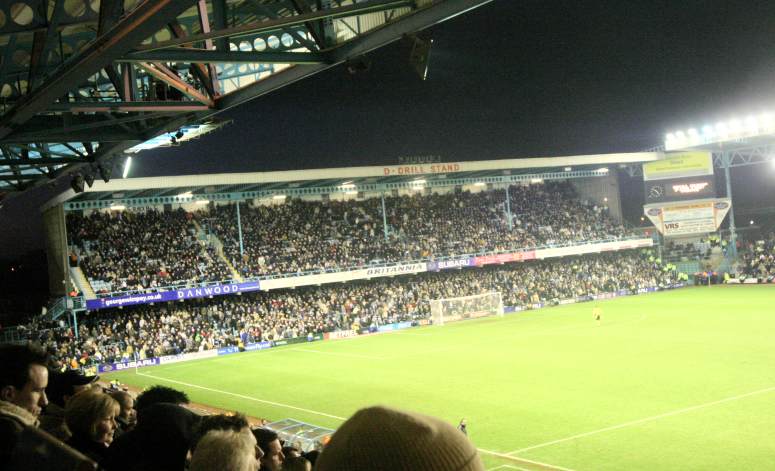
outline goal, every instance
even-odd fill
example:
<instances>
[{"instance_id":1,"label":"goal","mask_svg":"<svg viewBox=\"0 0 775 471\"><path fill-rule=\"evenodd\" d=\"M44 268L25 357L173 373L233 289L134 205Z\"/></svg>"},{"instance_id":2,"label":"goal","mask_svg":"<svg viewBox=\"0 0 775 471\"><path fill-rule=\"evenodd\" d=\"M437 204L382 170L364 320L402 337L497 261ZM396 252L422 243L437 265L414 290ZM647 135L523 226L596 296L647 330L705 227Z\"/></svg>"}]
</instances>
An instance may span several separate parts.
<instances>
[{"instance_id":1,"label":"goal","mask_svg":"<svg viewBox=\"0 0 775 471\"><path fill-rule=\"evenodd\" d=\"M490 316L494 315L503 316L504 312L501 294L498 292L489 292L470 296L450 298L436 299L430 300L430 308L432 321L434 325L443 325L447 322L451 322L460 320Z\"/></svg>"}]
</instances>

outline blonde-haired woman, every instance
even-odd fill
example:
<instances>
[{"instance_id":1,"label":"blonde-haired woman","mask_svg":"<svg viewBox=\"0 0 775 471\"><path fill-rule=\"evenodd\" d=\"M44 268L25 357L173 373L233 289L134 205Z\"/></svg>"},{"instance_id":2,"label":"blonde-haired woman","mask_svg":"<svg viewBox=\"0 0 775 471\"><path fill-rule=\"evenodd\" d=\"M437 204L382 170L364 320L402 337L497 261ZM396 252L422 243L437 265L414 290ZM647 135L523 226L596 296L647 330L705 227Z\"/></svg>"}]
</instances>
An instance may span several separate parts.
<instances>
[{"instance_id":1,"label":"blonde-haired woman","mask_svg":"<svg viewBox=\"0 0 775 471\"><path fill-rule=\"evenodd\" d=\"M227 430L213 430L207 433L198 443L191 460L189 471L209 471L213 470L228 471L256 471L261 468L258 460L256 439L248 429L238 432Z\"/></svg>"},{"instance_id":2,"label":"blonde-haired woman","mask_svg":"<svg viewBox=\"0 0 775 471\"><path fill-rule=\"evenodd\" d=\"M90 390L75 395L68 401L65 411L65 421L73 435L66 443L98 463L102 462L108 448L112 442L117 425L116 418L120 412L120 404L109 395L100 391Z\"/></svg>"}]
</instances>

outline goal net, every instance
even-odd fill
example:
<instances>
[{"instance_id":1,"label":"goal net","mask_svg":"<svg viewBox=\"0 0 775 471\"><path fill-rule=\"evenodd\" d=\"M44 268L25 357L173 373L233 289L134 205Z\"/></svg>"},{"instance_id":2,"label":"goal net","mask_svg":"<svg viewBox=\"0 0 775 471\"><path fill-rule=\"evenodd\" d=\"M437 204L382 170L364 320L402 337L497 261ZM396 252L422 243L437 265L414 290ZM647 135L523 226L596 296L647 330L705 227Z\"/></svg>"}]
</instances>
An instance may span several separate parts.
<instances>
[{"instance_id":1,"label":"goal net","mask_svg":"<svg viewBox=\"0 0 775 471\"><path fill-rule=\"evenodd\" d=\"M504 316L504 310L500 292L488 292L483 294L461 297L438 299L430 300L430 308L432 321L434 325L442 325L446 323L461 320L495 315Z\"/></svg>"}]
</instances>

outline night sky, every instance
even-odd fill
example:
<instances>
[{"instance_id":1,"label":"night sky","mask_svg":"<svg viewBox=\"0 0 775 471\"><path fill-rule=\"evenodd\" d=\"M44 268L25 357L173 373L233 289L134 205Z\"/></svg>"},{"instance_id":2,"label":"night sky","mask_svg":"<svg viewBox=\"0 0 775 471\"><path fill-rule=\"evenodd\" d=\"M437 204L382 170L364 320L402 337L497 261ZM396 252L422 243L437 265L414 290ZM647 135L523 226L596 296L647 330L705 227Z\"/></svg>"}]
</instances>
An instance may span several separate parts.
<instances>
[{"instance_id":1,"label":"night sky","mask_svg":"<svg viewBox=\"0 0 775 471\"><path fill-rule=\"evenodd\" d=\"M573 1L499 0L421 33L434 39L428 80L422 82L408 64L409 46L399 42L370 54L371 69L352 76L341 66L304 80L223 114L235 122L222 130L179 148L148 151L139 155L132 169L132 177L174 174L251 171L396 163L399 156L433 154L449 161L569 155L643 150L660 144L666 132L775 109L775 57L772 46L775 35L775 1ZM43 245L37 207L53 195L50 191L37 190L6 202L0 212L2 257L14 257ZM775 206L775 167L763 166L735 170L738 205Z\"/></svg>"}]
</instances>

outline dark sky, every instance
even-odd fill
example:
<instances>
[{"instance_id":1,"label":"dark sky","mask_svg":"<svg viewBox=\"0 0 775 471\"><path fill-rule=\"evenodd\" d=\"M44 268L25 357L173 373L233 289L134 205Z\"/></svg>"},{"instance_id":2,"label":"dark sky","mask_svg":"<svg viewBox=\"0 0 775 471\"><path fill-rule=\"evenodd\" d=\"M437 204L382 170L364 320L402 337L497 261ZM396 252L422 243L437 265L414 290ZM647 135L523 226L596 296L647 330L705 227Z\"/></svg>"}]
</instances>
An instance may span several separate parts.
<instances>
[{"instance_id":1,"label":"dark sky","mask_svg":"<svg viewBox=\"0 0 775 471\"><path fill-rule=\"evenodd\" d=\"M434 39L428 81L421 81L408 64L409 47L399 42L370 54L371 69L351 76L341 66L297 83L225 113L235 124L180 148L144 152L136 160L131 176L266 170L397 163L398 156L434 154L448 161L567 155L641 150L660 144L665 132L775 108L775 1L678 1L630 0L608 1L498 0L422 33ZM50 196L39 190L7 202L0 212L2 258L42 246L37 206ZM741 203L772 206L775 170L769 167L738 170Z\"/></svg>"}]
</instances>

